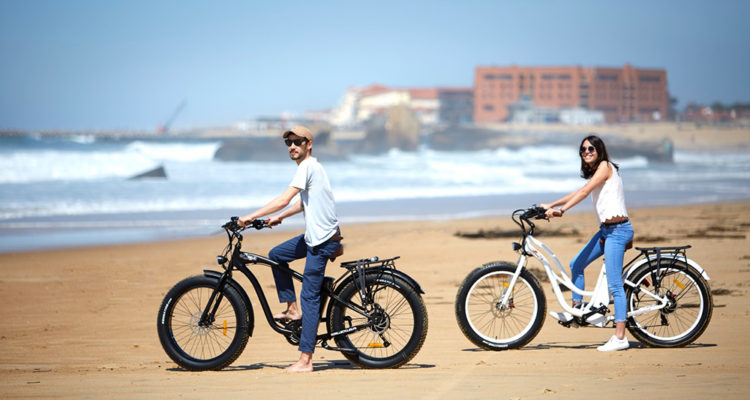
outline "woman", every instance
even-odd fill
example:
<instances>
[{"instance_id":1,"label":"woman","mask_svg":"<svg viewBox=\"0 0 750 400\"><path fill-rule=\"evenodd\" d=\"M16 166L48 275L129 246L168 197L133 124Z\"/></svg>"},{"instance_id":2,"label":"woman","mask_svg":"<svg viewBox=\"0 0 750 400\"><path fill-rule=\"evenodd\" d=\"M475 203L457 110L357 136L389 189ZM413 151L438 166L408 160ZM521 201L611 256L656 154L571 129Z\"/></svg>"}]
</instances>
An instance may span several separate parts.
<instances>
[{"instance_id":1,"label":"woman","mask_svg":"<svg viewBox=\"0 0 750 400\"><path fill-rule=\"evenodd\" d=\"M566 211L580 202L592 193L595 211L600 223L600 229L571 262L571 279L576 286L583 291L585 284L583 272L586 266L603 254L605 258L606 270L609 292L614 300L615 316L615 335L606 343L598 348L599 351L609 351L624 350L630 346L625 334L625 328L627 307L622 277L623 260L626 247L633 239L633 231L625 206L624 191L617 164L610 161L603 141L594 134L584 138L580 146L581 176L588 181L583 187L552 203L540 205L546 209L547 218L562 217ZM581 306L582 296L573 293L573 307Z\"/></svg>"}]
</instances>

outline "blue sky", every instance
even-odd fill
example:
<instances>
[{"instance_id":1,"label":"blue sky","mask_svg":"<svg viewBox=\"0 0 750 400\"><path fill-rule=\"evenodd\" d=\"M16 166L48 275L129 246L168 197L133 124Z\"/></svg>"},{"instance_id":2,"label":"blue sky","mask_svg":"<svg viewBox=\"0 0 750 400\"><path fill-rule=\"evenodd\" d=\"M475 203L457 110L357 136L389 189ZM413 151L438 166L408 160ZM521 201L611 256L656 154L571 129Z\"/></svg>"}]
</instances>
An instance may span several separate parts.
<instances>
[{"instance_id":1,"label":"blue sky","mask_svg":"<svg viewBox=\"0 0 750 400\"><path fill-rule=\"evenodd\" d=\"M0 0L0 129L45 130L156 129L184 99L187 104L173 124L174 128L224 125L258 116L332 108L348 87L377 83L396 86L472 86L474 67L482 65L551 65L622 66L625 62L637 67L667 69L670 93L684 105L690 102L750 102L750 27L750 2L744 1L425 1L213 1L20 1Z\"/></svg>"}]
</instances>

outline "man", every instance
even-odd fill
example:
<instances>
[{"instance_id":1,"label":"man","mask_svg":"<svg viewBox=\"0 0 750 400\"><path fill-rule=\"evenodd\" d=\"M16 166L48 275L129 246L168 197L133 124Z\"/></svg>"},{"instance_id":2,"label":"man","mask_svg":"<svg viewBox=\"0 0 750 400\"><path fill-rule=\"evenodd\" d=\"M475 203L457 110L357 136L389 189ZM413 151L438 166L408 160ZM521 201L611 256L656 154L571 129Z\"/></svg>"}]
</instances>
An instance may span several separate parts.
<instances>
[{"instance_id":1,"label":"man","mask_svg":"<svg viewBox=\"0 0 750 400\"><path fill-rule=\"evenodd\" d=\"M315 348L319 317L320 292L327 262L339 249L341 245L334 199L325 170L312 155L313 135L306 127L296 126L282 135L288 148L290 158L296 162L298 166L295 176L287 189L279 196L257 211L240 218L239 223L246 226L253 220L283 210L282 212L266 219L268 226L279 225L285 218L303 211L306 229L304 235L300 235L277 246L269 252L269 258L277 262L284 268L288 268L288 262L306 257L302 288L300 297L302 304L301 311L298 306L291 276L281 271L273 270L279 301L287 304L287 310L273 317L284 320L302 320L302 329L299 346L301 354L297 362L285 370L289 372L309 372L313 371L312 356ZM286 208L298 193L301 198L290 207Z\"/></svg>"}]
</instances>

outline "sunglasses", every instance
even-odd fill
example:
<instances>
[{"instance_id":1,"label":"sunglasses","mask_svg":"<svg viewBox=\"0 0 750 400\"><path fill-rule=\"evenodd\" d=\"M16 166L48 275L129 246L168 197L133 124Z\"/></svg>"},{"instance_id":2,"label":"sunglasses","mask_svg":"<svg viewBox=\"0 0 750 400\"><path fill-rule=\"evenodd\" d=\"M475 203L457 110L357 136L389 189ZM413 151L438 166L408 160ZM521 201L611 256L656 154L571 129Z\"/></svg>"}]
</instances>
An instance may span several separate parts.
<instances>
[{"instance_id":1,"label":"sunglasses","mask_svg":"<svg viewBox=\"0 0 750 400\"><path fill-rule=\"evenodd\" d=\"M302 145L301 144L306 142L309 140L306 138L298 138L298 139L291 140L293 139L285 139L284 142L288 148L290 146L293 144L298 147Z\"/></svg>"},{"instance_id":2,"label":"sunglasses","mask_svg":"<svg viewBox=\"0 0 750 400\"><path fill-rule=\"evenodd\" d=\"M596 149L594 146L590 146L586 147L587 146L581 146L579 151L580 151L581 154L588 152L591 153L597 150Z\"/></svg>"}]
</instances>

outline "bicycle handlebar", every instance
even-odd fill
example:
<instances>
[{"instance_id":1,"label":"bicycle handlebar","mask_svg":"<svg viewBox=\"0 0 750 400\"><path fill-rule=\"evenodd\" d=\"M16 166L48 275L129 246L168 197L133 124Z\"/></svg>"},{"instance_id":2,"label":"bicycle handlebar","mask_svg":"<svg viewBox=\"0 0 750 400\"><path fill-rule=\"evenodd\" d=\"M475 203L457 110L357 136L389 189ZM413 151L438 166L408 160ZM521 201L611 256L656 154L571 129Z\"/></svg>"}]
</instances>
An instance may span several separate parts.
<instances>
[{"instance_id":1,"label":"bicycle handlebar","mask_svg":"<svg viewBox=\"0 0 750 400\"><path fill-rule=\"evenodd\" d=\"M251 226L257 230L265 228L270 227L265 220L255 219L248 224L250 225L242 226L239 225L239 217L233 216L230 221L222 225L223 229L233 232L239 232Z\"/></svg>"},{"instance_id":2,"label":"bicycle handlebar","mask_svg":"<svg viewBox=\"0 0 750 400\"><path fill-rule=\"evenodd\" d=\"M526 209L520 209L513 212L514 217L518 212L524 212L518 217L525 220L534 219L540 220L544 219L544 220L548 219L546 216L546 212L547 210L541 207L534 205Z\"/></svg>"},{"instance_id":3,"label":"bicycle handlebar","mask_svg":"<svg viewBox=\"0 0 750 400\"><path fill-rule=\"evenodd\" d=\"M548 220L546 213L547 210L536 205L533 205L525 209L521 209L515 210L512 214L512 219L521 229L524 243L527 235L533 234L535 225L530 219L543 220Z\"/></svg>"}]
</instances>

